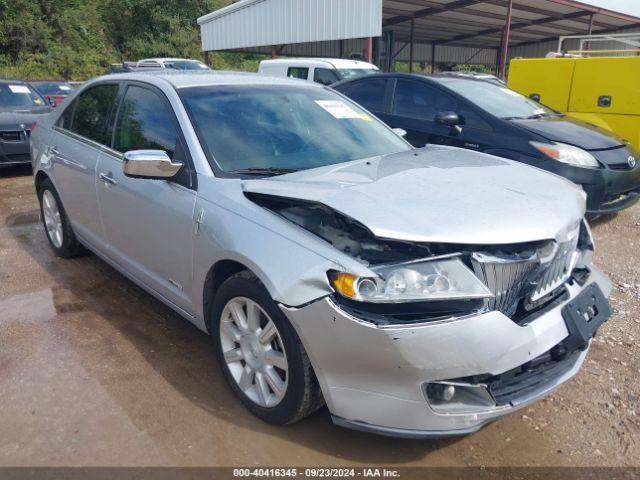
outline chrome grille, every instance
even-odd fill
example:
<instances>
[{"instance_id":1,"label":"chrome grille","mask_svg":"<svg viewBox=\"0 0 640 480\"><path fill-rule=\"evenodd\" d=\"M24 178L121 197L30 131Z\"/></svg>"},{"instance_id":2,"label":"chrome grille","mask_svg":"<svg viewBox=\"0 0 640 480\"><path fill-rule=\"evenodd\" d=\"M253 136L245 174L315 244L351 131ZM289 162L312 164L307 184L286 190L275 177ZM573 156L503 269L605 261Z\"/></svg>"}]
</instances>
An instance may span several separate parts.
<instances>
[{"instance_id":1,"label":"chrome grille","mask_svg":"<svg viewBox=\"0 0 640 480\"><path fill-rule=\"evenodd\" d=\"M498 310L509 316L515 312L519 300L522 296L525 281L539 265L535 256L522 259L512 259L479 253L473 253L472 260L475 274L479 277L492 292L495 297L488 299L488 307L492 310Z\"/></svg>"},{"instance_id":2,"label":"chrome grille","mask_svg":"<svg viewBox=\"0 0 640 480\"><path fill-rule=\"evenodd\" d=\"M488 307L492 310L498 310L509 316L515 313L521 299L527 296L529 301L534 302L553 291L568 279L574 267L578 255L577 250L578 234L570 240L563 243L550 242L543 248L518 254L490 254L478 252L472 254L471 260L474 272L494 294L494 298L488 299Z\"/></svg>"},{"instance_id":3,"label":"chrome grille","mask_svg":"<svg viewBox=\"0 0 640 480\"><path fill-rule=\"evenodd\" d=\"M566 242L559 244L556 253L546 265L547 265L536 282L536 287L530 299L534 302L551 292L567 280L575 266L578 255L577 249L578 235L575 238Z\"/></svg>"}]
</instances>

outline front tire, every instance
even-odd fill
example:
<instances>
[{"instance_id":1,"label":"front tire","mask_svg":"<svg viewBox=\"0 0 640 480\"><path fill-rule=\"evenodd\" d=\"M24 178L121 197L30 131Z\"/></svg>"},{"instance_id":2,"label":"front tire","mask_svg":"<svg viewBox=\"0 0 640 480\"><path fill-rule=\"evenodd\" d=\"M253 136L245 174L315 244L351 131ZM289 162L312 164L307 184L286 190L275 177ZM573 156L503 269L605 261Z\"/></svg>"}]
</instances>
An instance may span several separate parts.
<instances>
[{"instance_id":1,"label":"front tire","mask_svg":"<svg viewBox=\"0 0 640 480\"><path fill-rule=\"evenodd\" d=\"M211 330L215 350L225 378L231 388L249 411L266 422L281 425L293 423L309 415L324 404L320 388L308 357L294 329L260 282L248 272L241 272L226 280L217 291L212 306Z\"/></svg>"},{"instance_id":2,"label":"front tire","mask_svg":"<svg viewBox=\"0 0 640 480\"><path fill-rule=\"evenodd\" d=\"M77 239L74 233L65 210L58 194L50 179L45 179L39 186L37 192L40 205L41 216L47 237L52 248L57 256L64 258L70 258L78 255L83 252L83 248Z\"/></svg>"}]
</instances>

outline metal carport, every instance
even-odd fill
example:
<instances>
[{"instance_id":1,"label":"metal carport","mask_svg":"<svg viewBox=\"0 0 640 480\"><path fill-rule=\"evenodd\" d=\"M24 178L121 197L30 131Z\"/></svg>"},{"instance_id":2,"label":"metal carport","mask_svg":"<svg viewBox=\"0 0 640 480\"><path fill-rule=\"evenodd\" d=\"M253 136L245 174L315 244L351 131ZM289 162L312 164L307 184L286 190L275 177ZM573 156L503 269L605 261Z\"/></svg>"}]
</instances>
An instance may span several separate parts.
<instances>
[{"instance_id":1,"label":"metal carport","mask_svg":"<svg viewBox=\"0 0 640 480\"><path fill-rule=\"evenodd\" d=\"M596 33L616 33L640 26L640 18L572 0L243 0L200 18L203 51L234 50L281 55L343 57L358 54L375 62L385 70L393 70L395 60L408 61L412 71L414 62L431 63L433 69L436 63L473 63L495 65L502 76L511 51L517 50L521 56L528 46L535 46L565 35Z\"/></svg>"}]
</instances>

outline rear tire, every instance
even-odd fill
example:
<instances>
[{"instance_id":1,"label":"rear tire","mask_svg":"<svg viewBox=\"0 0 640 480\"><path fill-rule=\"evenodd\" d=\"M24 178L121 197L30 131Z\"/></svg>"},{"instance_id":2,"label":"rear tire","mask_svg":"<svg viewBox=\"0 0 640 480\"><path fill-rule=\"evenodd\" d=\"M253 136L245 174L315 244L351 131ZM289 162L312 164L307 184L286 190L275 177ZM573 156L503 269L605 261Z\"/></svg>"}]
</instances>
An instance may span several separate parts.
<instances>
[{"instance_id":1,"label":"rear tire","mask_svg":"<svg viewBox=\"0 0 640 480\"><path fill-rule=\"evenodd\" d=\"M41 216L47 237L51 247L57 255L62 258L72 258L84 252L83 247L77 239L74 233L65 210L58 194L50 179L47 178L38 186L37 193L40 205Z\"/></svg>"},{"instance_id":2,"label":"rear tire","mask_svg":"<svg viewBox=\"0 0 640 480\"><path fill-rule=\"evenodd\" d=\"M324 405L321 390L307 354L296 332L262 284L246 270L230 277L219 288L214 298L211 314L211 331L215 351L226 381L245 407L256 416L269 423L283 425L299 421Z\"/></svg>"}]
</instances>

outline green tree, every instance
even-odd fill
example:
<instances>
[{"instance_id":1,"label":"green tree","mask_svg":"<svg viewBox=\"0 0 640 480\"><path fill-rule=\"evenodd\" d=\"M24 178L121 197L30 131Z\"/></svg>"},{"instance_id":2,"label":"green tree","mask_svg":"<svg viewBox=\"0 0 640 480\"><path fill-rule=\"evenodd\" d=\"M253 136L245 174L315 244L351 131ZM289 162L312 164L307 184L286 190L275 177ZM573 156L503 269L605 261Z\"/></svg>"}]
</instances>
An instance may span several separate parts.
<instances>
[{"instance_id":1,"label":"green tree","mask_svg":"<svg viewBox=\"0 0 640 480\"><path fill-rule=\"evenodd\" d=\"M196 21L198 17L229 4L230 0L108 0L0 0L0 77L31 79L56 78L71 80L82 80L104 73L110 64L127 60L132 61L147 57L171 56L202 59L199 28ZM216 69L229 69L256 70L261 56L246 54L225 52L212 54L210 60Z\"/></svg>"}]
</instances>

